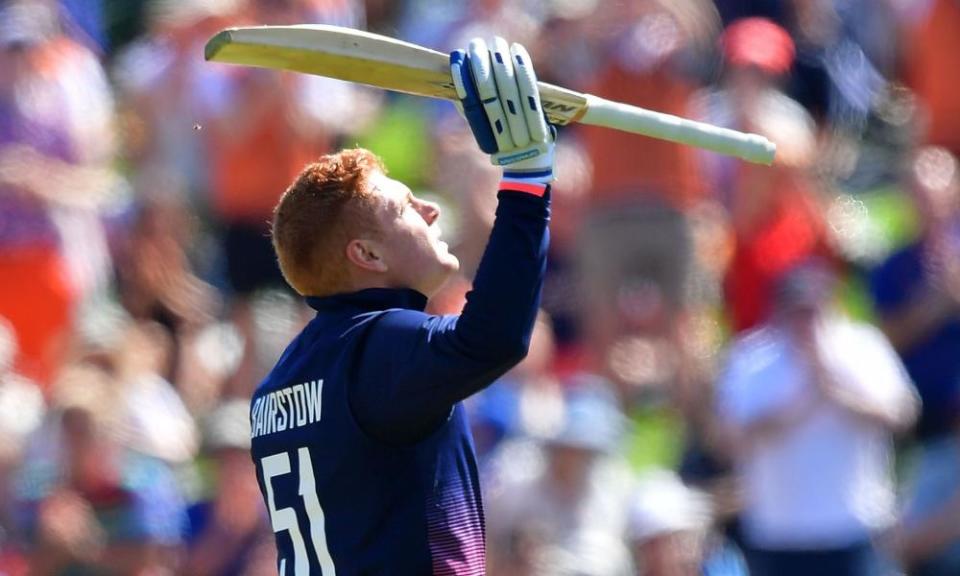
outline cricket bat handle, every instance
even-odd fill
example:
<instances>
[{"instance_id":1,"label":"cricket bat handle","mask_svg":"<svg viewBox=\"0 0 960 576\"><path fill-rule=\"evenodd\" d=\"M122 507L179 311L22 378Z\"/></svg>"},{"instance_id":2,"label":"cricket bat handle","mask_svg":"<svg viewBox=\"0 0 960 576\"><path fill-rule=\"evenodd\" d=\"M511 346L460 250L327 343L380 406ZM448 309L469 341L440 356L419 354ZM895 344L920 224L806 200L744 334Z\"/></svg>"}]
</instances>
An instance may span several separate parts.
<instances>
[{"instance_id":1,"label":"cricket bat handle","mask_svg":"<svg viewBox=\"0 0 960 576\"><path fill-rule=\"evenodd\" d=\"M706 149L752 162L768 165L772 164L776 148L775 144L761 135L751 134L653 111L552 85L540 81L539 90L543 107L550 121L562 125L574 122L610 128Z\"/></svg>"},{"instance_id":2,"label":"cricket bat handle","mask_svg":"<svg viewBox=\"0 0 960 576\"><path fill-rule=\"evenodd\" d=\"M772 164L776 149L775 144L761 135L745 133L734 130L608 100L586 94L587 105L582 117L577 120L581 123L611 128L705 149L727 155L731 155L751 162L768 165Z\"/></svg>"}]
</instances>

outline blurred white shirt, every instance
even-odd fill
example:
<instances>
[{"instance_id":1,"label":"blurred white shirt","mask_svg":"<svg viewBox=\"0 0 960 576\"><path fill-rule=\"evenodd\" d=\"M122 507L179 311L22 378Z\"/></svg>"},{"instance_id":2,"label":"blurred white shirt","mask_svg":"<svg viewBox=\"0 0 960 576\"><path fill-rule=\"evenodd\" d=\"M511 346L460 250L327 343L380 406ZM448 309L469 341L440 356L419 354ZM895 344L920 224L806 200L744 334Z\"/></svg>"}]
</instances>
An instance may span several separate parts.
<instances>
[{"instance_id":1,"label":"blurred white shirt","mask_svg":"<svg viewBox=\"0 0 960 576\"><path fill-rule=\"evenodd\" d=\"M894 518L891 432L826 399L816 389L807 364L799 357L787 334L774 327L763 327L734 342L718 387L718 411L723 423L740 429L779 411L811 401L817 403L802 417L794 420L785 430L763 438L751 439L742 449L738 466L742 482L744 505L743 518L745 534L750 544L764 549L819 549L843 547L867 539L872 532L890 525ZM825 365L837 384L864 399L888 408L915 403L917 398L900 360L882 333L872 326L853 323L834 316L820 324L816 341Z\"/></svg>"}]
</instances>

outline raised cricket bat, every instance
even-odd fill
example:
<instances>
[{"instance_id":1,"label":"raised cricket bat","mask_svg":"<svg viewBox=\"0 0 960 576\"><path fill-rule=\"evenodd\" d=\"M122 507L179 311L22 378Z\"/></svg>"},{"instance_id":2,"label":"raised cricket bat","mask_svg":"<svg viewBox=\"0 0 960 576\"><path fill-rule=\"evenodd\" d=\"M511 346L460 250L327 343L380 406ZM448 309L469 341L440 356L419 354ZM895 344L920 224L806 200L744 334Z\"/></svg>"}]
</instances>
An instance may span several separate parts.
<instances>
[{"instance_id":1,"label":"raised cricket bat","mask_svg":"<svg viewBox=\"0 0 960 576\"><path fill-rule=\"evenodd\" d=\"M229 28L218 33L206 43L205 56L207 60L241 65L288 70L334 78L416 95L451 100L458 100L450 72L448 55L422 46L359 30L327 25L293 25ZM697 147L767 165L773 162L776 145L760 135L746 133L648 110L540 82L539 89L543 107L550 122L561 126L574 122L606 127Z\"/></svg>"}]
</instances>

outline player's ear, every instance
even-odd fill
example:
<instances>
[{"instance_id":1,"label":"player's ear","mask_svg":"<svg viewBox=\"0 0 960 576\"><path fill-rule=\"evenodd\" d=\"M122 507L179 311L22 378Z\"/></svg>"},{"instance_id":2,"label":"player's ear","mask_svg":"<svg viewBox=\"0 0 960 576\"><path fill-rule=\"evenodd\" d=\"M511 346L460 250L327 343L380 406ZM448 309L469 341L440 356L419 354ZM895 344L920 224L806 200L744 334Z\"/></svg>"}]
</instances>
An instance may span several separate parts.
<instances>
[{"instance_id":1,"label":"player's ear","mask_svg":"<svg viewBox=\"0 0 960 576\"><path fill-rule=\"evenodd\" d=\"M349 242L346 248L346 255L348 260L353 264L361 269L373 272L386 272L388 268L381 251L378 245L374 242L364 239L354 239Z\"/></svg>"}]
</instances>

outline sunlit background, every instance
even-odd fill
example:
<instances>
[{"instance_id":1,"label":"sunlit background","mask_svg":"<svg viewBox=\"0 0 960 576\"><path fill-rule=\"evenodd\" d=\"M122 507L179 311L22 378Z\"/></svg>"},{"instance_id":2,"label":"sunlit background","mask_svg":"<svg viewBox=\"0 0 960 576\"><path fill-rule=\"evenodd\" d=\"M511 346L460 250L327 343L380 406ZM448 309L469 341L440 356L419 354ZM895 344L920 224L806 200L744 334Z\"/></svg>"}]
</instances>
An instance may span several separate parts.
<instances>
[{"instance_id":1,"label":"sunlit background","mask_svg":"<svg viewBox=\"0 0 960 576\"><path fill-rule=\"evenodd\" d=\"M216 31L231 25L325 23L365 29L446 51L493 33L528 46L541 80L635 105L766 135L778 144L778 160L770 168L611 130L572 126L560 130L549 270L531 352L521 365L468 403L484 480L490 575L581 575L960 574L960 2L954 0L81 0L0 0L0 575L276 575L273 537L249 458L248 397L312 312L284 285L270 247L268 223L274 203L301 166L325 152L361 145L382 156L392 175L443 206L442 227L463 268L430 305L436 313L458 313L492 226L497 175L452 105L314 77L204 62L203 45Z\"/></svg>"}]
</instances>

